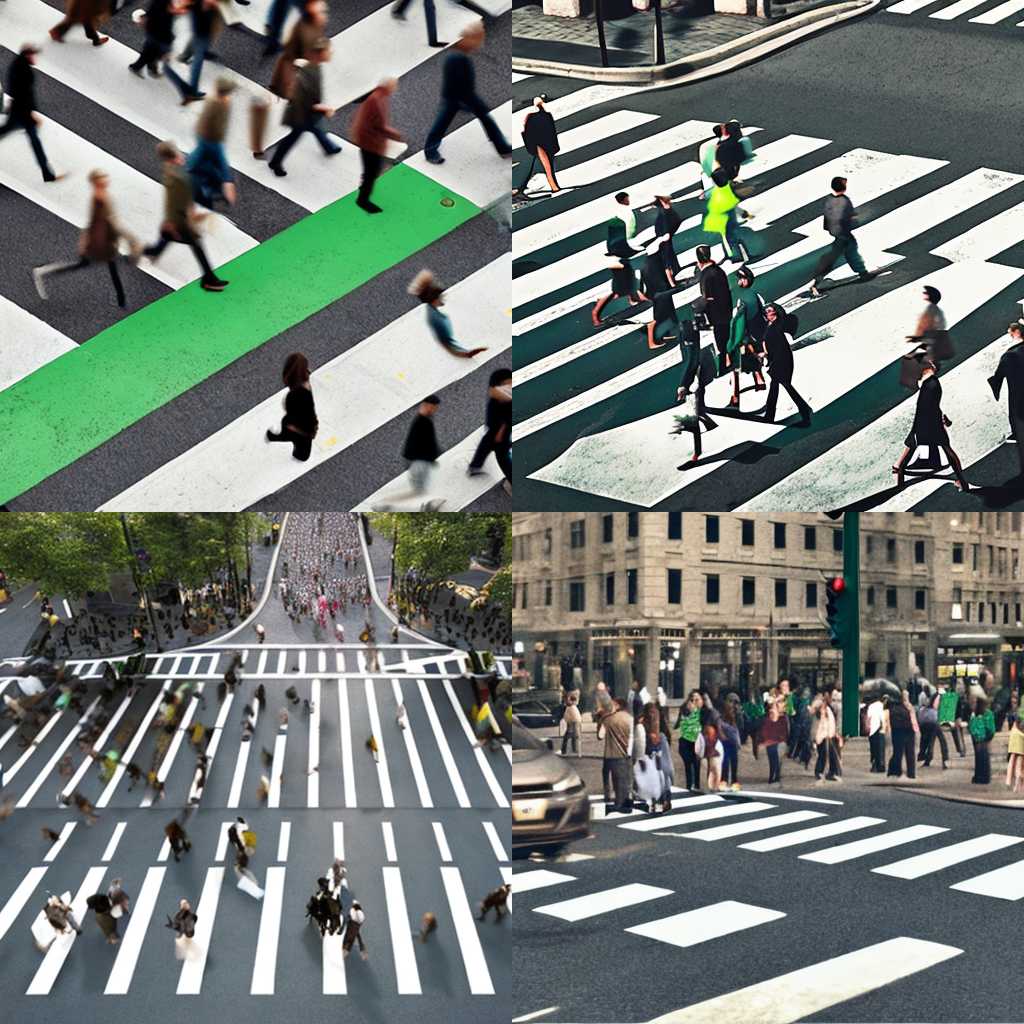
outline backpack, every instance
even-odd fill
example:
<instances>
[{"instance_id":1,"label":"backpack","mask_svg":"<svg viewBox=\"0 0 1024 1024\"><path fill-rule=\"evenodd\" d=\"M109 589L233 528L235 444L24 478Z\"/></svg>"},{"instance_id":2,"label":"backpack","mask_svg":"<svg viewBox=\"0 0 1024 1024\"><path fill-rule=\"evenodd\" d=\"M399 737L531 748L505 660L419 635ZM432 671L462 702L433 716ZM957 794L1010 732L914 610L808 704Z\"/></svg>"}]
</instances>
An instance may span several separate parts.
<instances>
[{"instance_id":1,"label":"backpack","mask_svg":"<svg viewBox=\"0 0 1024 1024\"><path fill-rule=\"evenodd\" d=\"M99 914L109 914L112 908L110 900L104 892L87 897L86 904L88 908Z\"/></svg>"}]
</instances>

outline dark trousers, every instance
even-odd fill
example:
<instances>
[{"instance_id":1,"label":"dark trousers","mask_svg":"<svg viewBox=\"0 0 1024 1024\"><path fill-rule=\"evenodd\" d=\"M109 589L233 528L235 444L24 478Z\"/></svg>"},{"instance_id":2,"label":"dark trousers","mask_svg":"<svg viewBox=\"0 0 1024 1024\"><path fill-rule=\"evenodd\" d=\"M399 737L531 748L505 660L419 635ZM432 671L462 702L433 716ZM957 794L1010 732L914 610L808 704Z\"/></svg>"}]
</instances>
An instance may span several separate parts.
<instances>
[{"instance_id":1,"label":"dark trousers","mask_svg":"<svg viewBox=\"0 0 1024 1024\"><path fill-rule=\"evenodd\" d=\"M729 743L723 743L723 750L724 752L722 770L722 782L731 784L737 782L738 762L738 757L739 749L737 745Z\"/></svg>"},{"instance_id":2,"label":"dark trousers","mask_svg":"<svg viewBox=\"0 0 1024 1024\"><path fill-rule=\"evenodd\" d=\"M424 0L424 9L426 20L428 44L436 44L438 41L436 23L436 16L434 0ZM398 15L403 14L410 4L411 0L398 0L391 10Z\"/></svg>"},{"instance_id":3,"label":"dark trousers","mask_svg":"<svg viewBox=\"0 0 1024 1024\"><path fill-rule=\"evenodd\" d=\"M74 24L80 23L87 37L96 44L99 38L99 34L95 26L95 19L89 18L81 21L66 17L52 30L61 40Z\"/></svg>"},{"instance_id":4,"label":"dark trousers","mask_svg":"<svg viewBox=\"0 0 1024 1024\"><path fill-rule=\"evenodd\" d=\"M279 142L269 163L271 167L282 168L284 159L303 133L310 132L317 140L326 154L330 155L338 152L338 147L331 142L323 126L323 119L318 113L316 118L298 127L294 128Z\"/></svg>"},{"instance_id":5,"label":"dark trousers","mask_svg":"<svg viewBox=\"0 0 1024 1024\"><path fill-rule=\"evenodd\" d=\"M607 758L603 758L602 763L602 781L603 793L605 801L610 803L613 799L613 770L612 772L613 759Z\"/></svg>"},{"instance_id":6,"label":"dark trousers","mask_svg":"<svg viewBox=\"0 0 1024 1024\"><path fill-rule=\"evenodd\" d=\"M947 763L949 759L949 751L947 742L942 730L938 725L922 726L920 753L917 758L925 765L930 765L932 758L934 745L937 738L940 748L942 763Z\"/></svg>"},{"instance_id":7,"label":"dark trousers","mask_svg":"<svg viewBox=\"0 0 1024 1024\"><path fill-rule=\"evenodd\" d=\"M361 150L363 172L357 200L364 203L369 200L374 184L382 169L383 158L380 154L367 150Z\"/></svg>"},{"instance_id":8,"label":"dark trousers","mask_svg":"<svg viewBox=\"0 0 1024 1024\"><path fill-rule=\"evenodd\" d=\"M183 229L179 228L177 237L162 228L159 241L145 249L146 255L154 259L160 256L169 243L175 242L188 245L193 252L202 270L204 282L215 280L216 276L201 244L198 235L190 229Z\"/></svg>"},{"instance_id":9,"label":"dark trousers","mask_svg":"<svg viewBox=\"0 0 1024 1024\"><path fill-rule=\"evenodd\" d=\"M268 431L266 437L273 442L289 442L293 444L293 457L300 461L307 461L311 454L312 438L286 429L288 421L283 419L280 432L276 434Z\"/></svg>"},{"instance_id":10,"label":"dark trousers","mask_svg":"<svg viewBox=\"0 0 1024 1024\"><path fill-rule=\"evenodd\" d=\"M694 742L681 738L678 742L679 752L684 765L687 789L698 789L700 784L700 771L699 760L696 755Z\"/></svg>"},{"instance_id":11,"label":"dark trousers","mask_svg":"<svg viewBox=\"0 0 1024 1024\"><path fill-rule=\"evenodd\" d=\"M906 761L906 773L908 778L916 778L915 756L914 752L915 742L913 729L901 728L893 728L892 733L892 755L888 767L888 775L897 776L902 772L902 761Z\"/></svg>"},{"instance_id":12,"label":"dark trousers","mask_svg":"<svg viewBox=\"0 0 1024 1024\"><path fill-rule=\"evenodd\" d=\"M835 777L841 774L835 739L829 739L817 745L817 758L815 768L815 775L820 778L822 773L825 769L827 759L828 777Z\"/></svg>"},{"instance_id":13,"label":"dark trousers","mask_svg":"<svg viewBox=\"0 0 1024 1024\"><path fill-rule=\"evenodd\" d=\"M796 390L789 380L778 380L772 376L765 405L765 419L774 420L777 404L780 386L784 389L797 407L802 420L807 420L811 418L812 411L809 405Z\"/></svg>"},{"instance_id":14,"label":"dark trousers","mask_svg":"<svg viewBox=\"0 0 1024 1024\"><path fill-rule=\"evenodd\" d=\"M66 273L86 268L92 265L92 261L83 255L79 260L43 268L47 274L53 274ZM125 307L125 294L117 266L115 261L107 261L107 266L114 286L118 307Z\"/></svg>"},{"instance_id":15,"label":"dark trousers","mask_svg":"<svg viewBox=\"0 0 1024 1024\"><path fill-rule=\"evenodd\" d=\"M844 259L857 274L866 274L866 267L860 255L856 240L851 233L834 237L830 246L821 256L815 270L814 281L815 286L823 279L840 260Z\"/></svg>"},{"instance_id":16,"label":"dark trousers","mask_svg":"<svg viewBox=\"0 0 1024 1024\"><path fill-rule=\"evenodd\" d=\"M951 730L955 747L960 757L965 757L966 755L962 725L953 723Z\"/></svg>"},{"instance_id":17,"label":"dark trousers","mask_svg":"<svg viewBox=\"0 0 1024 1024\"><path fill-rule=\"evenodd\" d=\"M492 117L483 101L476 93L460 99L442 98L438 114L429 132L424 145L425 155L437 155L443 136L451 123L460 110L466 110L479 119L490 141L498 153L504 155L511 152L511 147Z\"/></svg>"},{"instance_id":18,"label":"dark trousers","mask_svg":"<svg viewBox=\"0 0 1024 1024\"><path fill-rule=\"evenodd\" d=\"M303 5L302 0L273 0L267 15L267 38L279 43L282 29L287 16L289 5L293 6L301 12Z\"/></svg>"},{"instance_id":19,"label":"dark trousers","mask_svg":"<svg viewBox=\"0 0 1024 1024\"><path fill-rule=\"evenodd\" d=\"M561 751L562 755L566 755L568 747L571 741L573 753L578 755L579 751L579 732L578 727L572 729L568 728L562 738Z\"/></svg>"},{"instance_id":20,"label":"dark trousers","mask_svg":"<svg viewBox=\"0 0 1024 1024\"><path fill-rule=\"evenodd\" d=\"M886 746L885 735L880 728L876 733L872 734L869 738L871 772L883 772L886 770L885 761L885 748Z\"/></svg>"},{"instance_id":21,"label":"dark trousers","mask_svg":"<svg viewBox=\"0 0 1024 1024\"><path fill-rule=\"evenodd\" d=\"M511 481L512 469L510 451L511 441L496 442L492 431L488 430L481 439L470 464L471 468L478 469L482 466L488 455L493 451L500 468L505 478Z\"/></svg>"},{"instance_id":22,"label":"dark trousers","mask_svg":"<svg viewBox=\"0 0 1024 1024\"><path fill-rule=\"evenodd\" d=\"M769 784L781 781L781 773L780 760L778 751L779 743L767 744L766 749L769 766Z\"/></svg>"},{"instance_id":23,"label":"dark trousers","mask_svg":"<svg viewBox=\"0 0 1024 1024\"><path fill-rule=\"evenodd\" d=\"M614 809L623 812L628 812L632 807L631 794L632 766L630 757L617 757L608 759L610 765L612 782L614 793Z\"/></svg>"},{"instance_id":24,"label":"dark trousers","mask_svg":"<svg viewBox=\"0 0 1024 1024\"><path fill-rule=\"evenodd\" d=\"M975 784L989 784L991 780L991 771L989 742L979 742L972 737L974 748L975 761L974 774L971 781Z\"/></svg>"},{"instance_id":25,"label":"dark trousers","mask_svg":"<svg viewBox=\"0 0 1024 1024\"><path fill-rule=\"evenodd\" d=\"M25 131L28 136L33 152L42 174L44 181L53 181L56 177L48 162L44 149L38 135L38 130L30 115L25 117L11 115L0 128L0 138L12 131L20 129Z\"/></svg>"},{"instance_id":26,"label":"dark trousers","mask_svg":"<svg viewBox=\"0 0 1024 1024\"><path fill-rule=\"evenodd\" d=\"M719 366L724 368L726 355L727 346L730 339L731 327L731 321L726 321L723 323L713 322L712 326L714 341L719 353Z\"/></svg>"}]
</instances>

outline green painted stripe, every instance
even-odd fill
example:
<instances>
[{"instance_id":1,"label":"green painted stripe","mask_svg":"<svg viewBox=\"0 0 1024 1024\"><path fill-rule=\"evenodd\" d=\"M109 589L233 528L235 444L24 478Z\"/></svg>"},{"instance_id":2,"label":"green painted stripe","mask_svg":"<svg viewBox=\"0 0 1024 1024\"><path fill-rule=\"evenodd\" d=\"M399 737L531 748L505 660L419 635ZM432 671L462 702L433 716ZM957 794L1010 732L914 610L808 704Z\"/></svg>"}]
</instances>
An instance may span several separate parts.
<instances>
[{"instance_id":1,"label":"green painted stripe","mask_svg":"<svg viewBox=\"0 0 1024 1024\"><path fill-rule=\"evenodd\" d=\"M386 211L372 217L356 207L348 195L218 268L218 273L232 283L224 293L204 293L197 281L141 309L0 393L0 419L4 424L6 451L18 454L0 465L0 503L15 497L273 337L292 327L453 230L481 212L477 206L402 163L378 179L374 197Z\"/></svg>"}]
</instances>

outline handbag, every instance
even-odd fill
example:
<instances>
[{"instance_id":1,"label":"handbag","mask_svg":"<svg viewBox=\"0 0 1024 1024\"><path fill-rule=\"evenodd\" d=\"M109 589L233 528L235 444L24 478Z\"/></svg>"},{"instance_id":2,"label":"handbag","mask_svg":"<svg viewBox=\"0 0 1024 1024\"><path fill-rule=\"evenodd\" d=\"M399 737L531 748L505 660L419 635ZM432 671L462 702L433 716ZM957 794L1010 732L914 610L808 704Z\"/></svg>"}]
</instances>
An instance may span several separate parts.
<instances>
[{"instance_id":1,"label":"handbag","mask_svg":"<svg viewBox=\"0 0 1024 1024\"><path fill-rule=\"evenodd\" d=\"M900 386L909 390L914 391L917 389L921 374L922 368L921 362L913 355L905 355L900 358L899 364L900 368L900 376L899 380Z\"/></svg>"}]
</instances>

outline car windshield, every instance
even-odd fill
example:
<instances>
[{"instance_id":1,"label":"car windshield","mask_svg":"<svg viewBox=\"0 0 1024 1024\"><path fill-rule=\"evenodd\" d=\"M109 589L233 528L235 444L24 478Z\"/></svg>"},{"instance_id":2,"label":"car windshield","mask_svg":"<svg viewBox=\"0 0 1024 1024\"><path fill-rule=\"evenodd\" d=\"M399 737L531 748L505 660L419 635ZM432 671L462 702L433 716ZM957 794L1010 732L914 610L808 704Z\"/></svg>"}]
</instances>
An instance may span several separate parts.
<instances>
[{"instance_id":1,"label":"car windshield","mask_svg":"<svg viewBox=\"0 0 1024 1024\"><path fill-rule=\"evenodd\" d=\"M506 730L512 746L512 750L532 750L545 749L544 745L528 731L524 728L515 720L507 724L508 725Z\"/></svg>"}]
</instances>

